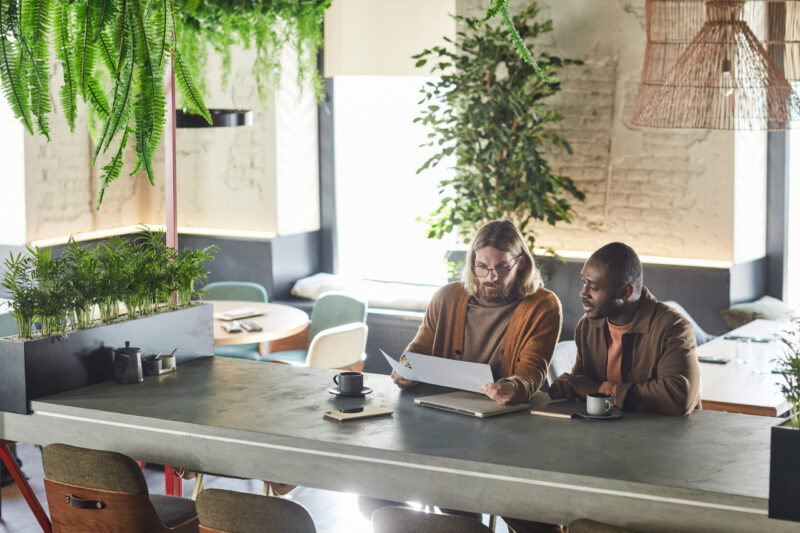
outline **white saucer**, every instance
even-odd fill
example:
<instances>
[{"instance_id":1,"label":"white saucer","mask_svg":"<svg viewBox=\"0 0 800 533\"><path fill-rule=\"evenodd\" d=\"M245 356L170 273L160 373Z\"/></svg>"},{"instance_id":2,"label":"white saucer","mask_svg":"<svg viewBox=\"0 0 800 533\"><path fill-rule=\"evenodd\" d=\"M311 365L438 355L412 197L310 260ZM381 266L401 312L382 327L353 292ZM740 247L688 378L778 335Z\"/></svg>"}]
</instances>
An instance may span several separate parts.
<instances>
[{"instance_id":1,"label":"white saucer","mask_svg":"<svg viewBox=\"0 0 800 533\"><path fill-rule=\"evenodd\" d=\"M360 392L354 393L348 393L342 392L336 387L332 387L328 389L328 393L340 396L363 396L374 391L368 387L363 387Z\"/></svg>"}]
</instances>

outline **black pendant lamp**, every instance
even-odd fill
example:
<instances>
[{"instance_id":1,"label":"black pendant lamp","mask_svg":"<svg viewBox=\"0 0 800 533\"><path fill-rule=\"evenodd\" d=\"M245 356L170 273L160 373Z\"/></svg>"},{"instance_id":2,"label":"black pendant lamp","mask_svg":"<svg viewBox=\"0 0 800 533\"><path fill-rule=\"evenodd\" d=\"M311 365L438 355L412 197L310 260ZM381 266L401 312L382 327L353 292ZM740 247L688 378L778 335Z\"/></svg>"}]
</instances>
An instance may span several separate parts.
<instances>
[{"instance_id":1,"label":"black pendant lamp","mask_svg":"<svg viewBox=\"0 0 800 533\"><path fill-rule=\"evenodd\" d=\"M178 109L176 112L176 128L201 128L224 127L249 126L253 125L253 112L249 110L223 109L208 109L213 123L209 124L202 115L194 114Z\"/></svg>"}]
</instances>

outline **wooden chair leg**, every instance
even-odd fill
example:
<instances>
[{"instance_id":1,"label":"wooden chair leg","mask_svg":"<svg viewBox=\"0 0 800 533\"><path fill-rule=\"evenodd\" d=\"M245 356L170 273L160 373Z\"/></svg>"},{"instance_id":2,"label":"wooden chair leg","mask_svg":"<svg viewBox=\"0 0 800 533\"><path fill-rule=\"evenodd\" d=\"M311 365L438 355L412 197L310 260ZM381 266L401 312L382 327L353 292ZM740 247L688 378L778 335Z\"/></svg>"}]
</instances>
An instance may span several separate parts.
<instances>
[{"instance_id":1,"label":"wooden chair leg","mask_svg":"<svg viewBox=\"0 0 800 533\"><path fill-rule=\"evenodd\" d=\"M204 474L197 472L195 479L195 484L192 492L191 499L196 501L197 497L204 489Z\"/></svg>"}]
</instances>

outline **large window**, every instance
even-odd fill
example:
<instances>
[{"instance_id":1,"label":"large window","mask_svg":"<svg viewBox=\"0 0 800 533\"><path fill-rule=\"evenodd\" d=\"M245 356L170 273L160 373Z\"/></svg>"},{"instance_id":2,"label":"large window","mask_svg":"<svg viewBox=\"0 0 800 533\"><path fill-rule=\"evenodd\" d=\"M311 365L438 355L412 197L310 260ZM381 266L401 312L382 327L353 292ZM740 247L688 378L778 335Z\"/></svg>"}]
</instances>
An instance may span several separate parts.
<instances>
[{"instance_id":1,"label":"large window","mask_svg":"<svg viewBox=\"0 0 800 533\"><path fill-rule=\"evenodd\" d=\"M448 174L451 163L444 163L417 176L416 171L433 151L419 146L427 141L428 129L412 122L419 113L420 88L428 79L421 77L368 76L341 76L334 78L334 131L339 272L344 275L368 279L440 285L446 281L445 250L453 248L453 241L426 240L426 226L416 218L429 214L438 204L438 181Z\"/></svg>"}]
</instances>

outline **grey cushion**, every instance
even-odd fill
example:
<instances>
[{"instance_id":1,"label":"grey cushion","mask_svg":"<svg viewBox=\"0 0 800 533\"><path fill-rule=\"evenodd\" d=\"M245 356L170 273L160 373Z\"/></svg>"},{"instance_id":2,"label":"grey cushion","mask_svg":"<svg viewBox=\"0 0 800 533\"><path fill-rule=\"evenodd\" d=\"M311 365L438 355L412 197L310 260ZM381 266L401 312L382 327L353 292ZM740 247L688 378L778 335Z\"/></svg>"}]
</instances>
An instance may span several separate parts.
<instances>
[{"instance_id":1,"label":"grey cushion","mask_svg":"<svg viewBox=\"0 0 800 533\"><path fill-rule=\"evenodd\" d=\"M716 336L709 334L703 330L690 314L678 303L674 301L665 301L663 303L671 307L680 313L689 321L692 326L697 346L699 346L717 337Z\"/></svg>"},{"instance_id":2,"label":"grey cushion","mask_svg":"<svg viewBox=\"0 0 800 533\"><path fill-rule=\"evenodd\" d=\"M293 501L281 498L217 489L206 489L197 496L197 510L201 525L225 531L233 531L239 533L315 533L314 523L308 511L301 505Z\"/></svg>"},{"instance_id":3,"label":"grey cushion","mask_svg":"<svg viewBox=\"0 0 800 533\"><path fill-rule=\"evenodd\" d=\"M150 499L162 523L168 527L175 527L197 516L196 504L192 499L161 495L151 495Z\"/></svg>"},{"instance_id":4,"label":"grey cushion","mask_svg":"<svg viewBox=\"0 0 800 533\"><path fill-rule=\"evenodd\" d=\"M42 459L45 476L52 481L103 490L148 495L148 488L144 476L136 462L125 455L113 452L94 450L72 446L64 444L55 443L44 447L42 454Z\"/></svg>"},{"instance_id":5,"label":"grey cushion","mask_svg":"<svg viewBox=\"0 0 800 533\"><path fill-rule=\"evenodd\" d=\"M755 301L737 304L722 312L724 320L731 329L735 329L745 324L757 319L764 319L782 321L788 321L800 316L797 309L793 308L782 301L769 296L765 296Z\"/></svg>"}]
</instances>

